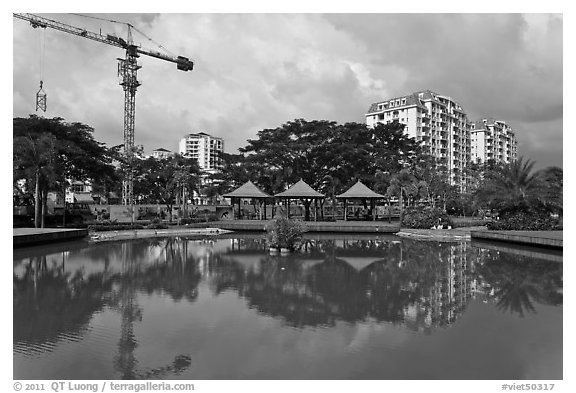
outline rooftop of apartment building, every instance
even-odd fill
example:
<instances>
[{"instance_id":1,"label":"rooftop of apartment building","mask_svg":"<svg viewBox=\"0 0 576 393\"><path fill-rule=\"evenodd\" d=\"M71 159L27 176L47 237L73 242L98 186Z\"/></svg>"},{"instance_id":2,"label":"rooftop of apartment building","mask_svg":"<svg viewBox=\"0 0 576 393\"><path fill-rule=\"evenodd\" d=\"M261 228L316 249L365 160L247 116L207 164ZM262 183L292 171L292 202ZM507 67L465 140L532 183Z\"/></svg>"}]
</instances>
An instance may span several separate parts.
<instances>
[{"instance_id":1,"label":"rooftop of apartment building","mask_svg":"<svg viewBox=\"0 0 576 393\"><path fill-rule=\"evenodd\" d=\"M473 128L474 129L484 129L488 126L492 126L496 125L501 126L507 126L506 122L501 120L497 120L494 118L483 118L483 119L476 121L472 122Z\"/></svg>"},{"instance_id":2,"label":"rooftop of apartment building","mask_svg":"<svg viewBox=\"0 0 576 393\"><path fill-rule=\"evenodd\" d=\"M200 137L204 138L207 137L215 139L222 139L222 138L214 136L208 134L203 132L198 132L200 133L191 133L185 136L184 138L189 138Z\"/></svg>"},{"instance_id":3,"label":"rooftop of apartment building","mask_svg":"<svg viewBox=\"0 0 576 393\"><path fill-rule=\"evenodd\" d=\"M449 97L441 95L430 90L424 90L422 91L418 91L408 95L396 97L374 103L372 103L367 113L367 115L391 109L393 108L388 105L393 102L395 103L399 101L401 105L394 105L394 108L398 108L416 106L424 110L428 110L424 103L427 102L433 102L444 107L449 101L456 105L452 108L464 113L462 107L455 101Z\"/></svg>"}]
</instances>

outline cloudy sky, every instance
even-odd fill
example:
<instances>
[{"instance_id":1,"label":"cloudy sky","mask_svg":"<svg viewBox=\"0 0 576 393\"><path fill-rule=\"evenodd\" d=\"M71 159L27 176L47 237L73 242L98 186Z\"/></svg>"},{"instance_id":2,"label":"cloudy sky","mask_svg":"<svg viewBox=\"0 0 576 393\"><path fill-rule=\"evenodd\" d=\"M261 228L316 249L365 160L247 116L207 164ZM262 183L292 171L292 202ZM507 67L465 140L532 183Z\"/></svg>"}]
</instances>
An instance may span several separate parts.
<instances>
[{"instance_id":1,"label":"cloudy sky","mask_svg":"<svg viewBox=\"0 0 576 393\"><path fill-rule=\"evenodd\" d=\"M537 161L537 168L553 165L562 166L563 116L563 18L561 14L297 14L167 14L90 14L97 17L130 23L153 40L135 32L134 41L146 49L159 50L157 43L167 49L170 55L185 55L195 62L195 70L188 72L178 71L173 63L142 56L139 78L143 85L137 91L135 143L143 145L147 153L160 146L175 151L180 138L188 133L202 131L225 139L225 151L234 153L260 130L279 126L296 118L363 122L370 103L426 89L451 97L462 105L472 120L490 116L505 121L517 131L520 154ZM111 146L122 143L124 93L118 83L116 58L125 56L121 49L50 29L34 29L26 22L13 17L13 117L25 117L35 112L35 96L41 76L48 99L48 111L40 115L85 123L95 128L95 138ZM120 24L69 14L39 14L43 16L93 31L126 36L126 29Z\"/></svg>"}]
</instances>

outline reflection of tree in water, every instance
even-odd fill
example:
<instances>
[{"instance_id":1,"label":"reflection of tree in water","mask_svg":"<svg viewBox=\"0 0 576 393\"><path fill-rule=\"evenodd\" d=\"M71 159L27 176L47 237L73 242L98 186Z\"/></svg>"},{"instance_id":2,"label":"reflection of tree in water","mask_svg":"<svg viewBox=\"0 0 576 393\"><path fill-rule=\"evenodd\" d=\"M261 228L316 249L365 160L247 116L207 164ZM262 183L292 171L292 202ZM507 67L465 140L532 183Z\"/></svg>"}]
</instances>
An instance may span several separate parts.
<instances>
[{"instance_id":1,"label":"reflection of tree in water","mask_svg":"<svg viewBox=\"0 0 576 393\"><path fill-rule=\"evenodd\" d=\"M323 325L330 326L337 321L355 322L370 319L403 324L412 329L429 332L432 327L447 326L455 322L464 311L475 290L474 282L481 280L485 287L498 288L495 295L499 300L499 306L521 315L527 309L533 309L527 299L544 304L561 304L561 274L550 272L550 265L546 263L528 265L517 261L520 257L513 255L495 255L493 264L481 266L478 271L474 268L479 257L468 243L425 242L408 239L397 241L362 240L358 241L311 240L307 239L302 247L303 253L287 257L272 257L265 254L262 248L258 247L260 255L251 250L259 265L258 269L249 270L234 262L235 252L223 259L216 257L211 264L211 286L217 294L223 291L233 289L248 301L249 305L262 313L283 319L287 324L298 327ZM539 278L547 274L552 276L542 282ZM361 266L353 268L355 261L360 260Z\"/></svg>"},{"instance_id":2,"label":"reflection of tree in water","mask_svg":"<svg viewBox=\"0 0 576 393\"><path fill-rule=\"evenodd\" d=\"M562 288L563 273L562 264L545 261L540 261L521 256L517 256L496 251L483 252L482 263L478 264L476 270L488 297L493 297L499 310L517 314L522 317L527 313L535 313L534 303L549 305L561 305L563 301Z\"/></svg>"},{"instance_id":3,"label":"reflection of tree in water","mask_svg":"<svg viewBox=\"0 0 576 393\"><path fill-rule=\"evenodd\" d=\"M13 277L13 309L14 343L16 348L21 347L24 351L31 345L46 348L45 343L55 343L63 337L80 337L85 333L93 313L102 310L105 304L104 293L110 289L110 283L102 281L102 274L95 274L85 277L82 271L77 271L73 274L64 270L64 260L60 266L54 265L48 267L46 255L29 259L23 275Z\"/></svg>"},{"instance_id":4,"label":"reflection of tree in water","mask_svg":"<svg viewBox=\"0 0 576 393\"><path fill-rule=\"evenodd\" d=\"M288 324L299 327L305 326L332 325L339 320L353 323L371 318L381 321L404 323L405 311L410 305L424 303L443 274L442 268L444 264L431 257L434 253L447 253L446 245L426 244L419 243L412 249L403 248L400 242L365 240L357 242L352 241L308 240L303 247L307 254L288 257L270 257L263 254L259 255L260 269L247 271L234 262L234 257L224 260L215 260L211 267L212 275L211 284L216 293L229 289L234 289L249 302L250 306L265 314L281 318ZM369 266L357 269L350 265L358 258ZM317 259L315 264L308 266L309 257ZM429 301L421 306L430 308Z\"/></svg>"},{"instance_id":5,"label":"reflection of tree in water","mask_svg":"<svg viewBox=\"0 0 576 393\"><path fill-rule=\"evenodd\" d=\"M121 274L108 271L109 263L104 263L102 272L87 274L81 268L72 273L65 271L64 265L48 265L44 256L31 259L24 267L24 272L19 276L14 275L14 340L16 351L20 346L24 352L33 344L40 346L44 352L47 348L44 343L55 343L61 337L75 336L81 338L87 330L94 313L102 310L107 306L121 313L121 335L118 345L118 353L114 360L114 365L124 379L144 378L151 379L180 373L192 363L189 355L177 355L170 364L152 369L138 370L134 351L138 344L134 332L134 323L142 321L142 311L136 300L138 291L166 293L176 300L184 298L192 302L197 296L197 286L201 277L194 261L187 254L188 242L170 239L154 245L163 247L166 251L164 259L154 264L144 264L150 248L146 242L125 242L114 245L112 253L122 261ZM102 259L109 260L103 253Z\"/></svg>"}]
</instances>

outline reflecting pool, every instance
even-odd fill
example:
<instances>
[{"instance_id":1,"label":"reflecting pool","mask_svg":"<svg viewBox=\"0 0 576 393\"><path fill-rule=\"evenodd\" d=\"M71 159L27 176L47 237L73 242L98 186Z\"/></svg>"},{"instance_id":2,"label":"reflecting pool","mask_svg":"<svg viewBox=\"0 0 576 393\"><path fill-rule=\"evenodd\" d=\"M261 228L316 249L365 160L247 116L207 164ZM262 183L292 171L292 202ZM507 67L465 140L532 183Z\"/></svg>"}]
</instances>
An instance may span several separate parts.
<instances>
[{"instance_id":1,"label":"reflecting pool","mask_svg":"<svg viewBox=\"0 0 576 393\"><path fill-rule=\"evenodd\" d=\"M14 379L376 379L562 379L562 324L563 282L562 263L542 255L522 254L463 243L425 242L391 236L308 237L300 253L286 257L269 255L261 235L237 235L233 238L157 238L90 244L81 242L14 250L13 283L13 351Z\"/></svg>"}]
</instances>

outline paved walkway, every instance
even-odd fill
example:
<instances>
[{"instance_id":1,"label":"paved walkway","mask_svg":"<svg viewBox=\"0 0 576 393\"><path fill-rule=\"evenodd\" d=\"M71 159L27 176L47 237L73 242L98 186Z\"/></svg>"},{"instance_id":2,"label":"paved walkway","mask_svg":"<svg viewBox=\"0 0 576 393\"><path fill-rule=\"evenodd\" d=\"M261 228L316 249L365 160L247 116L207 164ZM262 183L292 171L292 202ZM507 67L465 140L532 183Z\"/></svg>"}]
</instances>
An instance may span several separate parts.
<instances>
[{"instance_id":1,"label":"paved walkway","mask_svg":"<svg viewBox=\"0 0 576 393\"><path fill-rule=\"evenodd\" d=\"M563 249L563 231L499 231L477 230L473 230L471 233L471 239L495 240L528 245Z\"/></svg>"},{"instance_id":2,"label":"paved walkway","mask_svg":"<svg viewBox=\"0 0 576 393\"><path fill-rule=\"evenodd\" d=\"M30 246L38 244L74 240L83 238L88 235L88 229L47 228L13 228L13 246L15 247Z\"/></svg>"},{"instance_id":3,"label":"paved walkway","mask_svg":"<svg viewBox=\"0 0 576 393\"><path fill-rule=\"evenodd\" d=\"M448 241L458 241L476 239L505 242L525 245L537 247L548 247L558 249L563 249L563 231L500 231L488 230L483 226L478 227L468 227L449 229L431 230L433 229L417 229L403 228L396 234L399 236L413 238L421 240Z\"/></svg>"},{"instance_id":4,"label":"paved walkway","mask_svg":"<svg viewBox=\"0 0 576 393\"><path fill-rule=\"evenodd\" d=\"M332 233L336 232L347 233L396 233L399 229L399 223L393 221L389 223L386 221L338 221L334 222L322 221L307 221L305 223L309 232L321 232ZM264 231L266 224L270 221L260 220L224 220L211 222L192 224L189 227L215 227L228 230L237 231Z\"/></svg>"},{"instance_id":5,"label":"paved walkway","mask_svg":"<svg viewBox=\"0 0 576 393\"><path fill-rule=\"evenodd\" d=\"M471 240L471 231L483 230L487 230L483 225L478 227L466 227L450 229L422 229L402 228L396 235L403 237L412 238L420 240L441 241L460 241Z\"/></svg>"},{"instance_id":6,"label":"paved walkway","mask_svg":"<svg viewBox=\"0 0 576 393\"><path fill-rule=\"evenodd\" d=\"M398 223L350 221L346 222L340 221L338 222L308 222L309 230L313 232L381 233L394 233L399 236L421 240L444 241L464 241L474 239L497 241L541 247L563 249L563 231L489 231L484 227L469 227L449 229L417 229L403 228L398 231ZM210 227L201 230L190 228L177 228L165 230L143 230L115 231L110 233L102 232L93 235L92 240L108 240L112 239L154 236L163 236L179 234L200 234L198 232L208 233L212 234L225 231L217 231L216 228L227 230L252 230L263 231L266 221L234 221L209 222ZM13 247L27 246L50 242L66 241L84 238L88 235L88 229L74 229L52 228L37 229L33 228L13 228Z\"/></svg>"}]
</instances>

